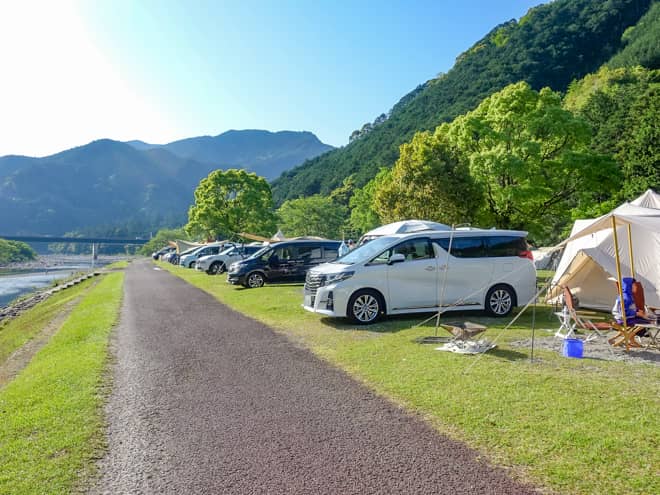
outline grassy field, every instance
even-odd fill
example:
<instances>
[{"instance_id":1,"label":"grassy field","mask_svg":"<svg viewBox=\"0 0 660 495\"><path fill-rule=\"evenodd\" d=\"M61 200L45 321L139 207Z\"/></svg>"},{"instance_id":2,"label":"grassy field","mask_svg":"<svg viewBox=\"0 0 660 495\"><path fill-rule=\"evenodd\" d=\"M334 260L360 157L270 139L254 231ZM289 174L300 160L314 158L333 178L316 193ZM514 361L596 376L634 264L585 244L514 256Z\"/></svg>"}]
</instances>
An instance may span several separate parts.
<instances>
[{"instance_id":1,"label":"grassy field","mask_svg":"<svg viewBox=\"0 0 660 495\"><path fill-rule=\"evenodd\" d=\"M512 341L531 338L532 319L538 337L548 337L559 325L550 307L542 306L526 313L509 330L503 331L510 319L490 319L479 313L444 314L443 320L468 320L485 324L490 328L483 336L499 344L497 348L481 356L469 356L438 352L433 346L417 344L416 338L437 334L433 322L416 326L429 315L393 318L369 327L355 327L344 321L323 318L302 310L302 285L280 285L251 290L229 286L223 276L215 277L163 263L161 266L210 293L226 304L273 327L328 361L342 368L372 389L424 417L441 432L462 440L479 450L495 463L511 468L512 474L561 493L624 494L645 494L660 493L659 465L660 405L660 368L650 365L563 358L558 352L536 351L534 361L530 361L530 349L511 346ZM440 328L437 335L449 335Z\"/></svg>"},{"instance_id":2,"label":"grassy field","mask_svg":"<svg viewBox=\"0 0 660 495\"><path fill-rule=\"evenodd\" d=\"M53 319L69 303L74 300L90 287L92 280L88 280L62 292L58 292L28 311L14 319L0 321L0 365L16 350L41 331L49 321Z\"/></svg>"},{"instance_id":3,"label":"grassy field","mask_svg":"<svg viewBox=\"0 0 660 495\"><path fill-rule=\"evenodd\" d=\"M23 371L0 391L0 494L65 494L77 491L92 469L94 458L102 444L102 397L103 375L107 365L107 348L109 334L118 317L122 293L123 273L113 273L107 275L87 293L67 318L59 332L34 357ZM56 309L85 289L81 286L70 289L48 300L0 330L0 337L7 331L26 334L43 326Z\"/></svg>"}]
</instances>

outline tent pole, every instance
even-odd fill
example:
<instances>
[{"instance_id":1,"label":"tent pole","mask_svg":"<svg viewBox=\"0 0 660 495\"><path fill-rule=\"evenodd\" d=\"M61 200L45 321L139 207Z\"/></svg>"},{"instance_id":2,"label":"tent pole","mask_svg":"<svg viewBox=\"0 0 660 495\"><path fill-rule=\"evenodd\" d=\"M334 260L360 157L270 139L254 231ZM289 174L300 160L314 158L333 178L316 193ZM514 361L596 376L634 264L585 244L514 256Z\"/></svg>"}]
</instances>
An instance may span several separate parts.
<instances>
[{"instance_id":1,"label":"tent pole","mask_svg":"<svg viewBox=\"0 0 660 495\"><path fill-rule=\"evenodd\" d=\"M452 248L454 234L455 224L452 224L451 228L449 244L445 264L445 271L439 299L438 303L439 307L436 319L435 330L435 336L437 337L438 330L440 323L440 317L442 310L442 305L444 301L444 296L446 284L446 279L449 268L449 258ZM437 282L439 275L439 266L436 277ZM437 260L436 263L437 266Z\"/></svg>"},{"instance_id":2,"label":"tent pole","mask_svg":"<svg viewBox=\"0 0 660 495\"><path fill-rule=\"evenodd\" d=\"M630 264L631 274L631 278L635 278L634 260L633 256L632 239L631 229L631 225L632 224L628 223L627 228L628 238L629 254Z\"/></svg>"},{"instance_id":3,"label":"tent pole","mask_svg":"<svg viewBox=\"0 0 660 495\"><path fill-rule=\"evenodd\" d=\"M616 228L616 219L615 215L612 215L611 220L613 233L613 237L615 250L615 259L616 263L619 298L620 305L622 316L623 323L623 327L624 332L627 332L627 326L626 309L624 304L622 282L621 268L620 264L619 251L618 240ZM626 351L629 351L629 343L626 338Z\"/></svg>"}]
</instances>

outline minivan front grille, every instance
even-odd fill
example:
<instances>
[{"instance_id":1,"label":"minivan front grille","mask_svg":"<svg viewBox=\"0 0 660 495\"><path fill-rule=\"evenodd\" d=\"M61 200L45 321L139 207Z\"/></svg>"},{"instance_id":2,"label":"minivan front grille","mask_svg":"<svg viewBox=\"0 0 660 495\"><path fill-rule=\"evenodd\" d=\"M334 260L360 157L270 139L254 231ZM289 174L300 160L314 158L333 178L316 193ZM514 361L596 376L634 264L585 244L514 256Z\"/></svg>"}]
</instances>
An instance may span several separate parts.
<instances>
[{"instance_id":1,"label":"minivan front grille","mask_svg":"<svg viewBox=\"0 0 660 495\"><path fill-rule=\"evenodd\" d=\"M322 286L325 278L325 276L321 274L313 273L312 271L308 271L306 277L304 289L306 294L316 295L318 288Z\"/></svg>"}]
</instances>

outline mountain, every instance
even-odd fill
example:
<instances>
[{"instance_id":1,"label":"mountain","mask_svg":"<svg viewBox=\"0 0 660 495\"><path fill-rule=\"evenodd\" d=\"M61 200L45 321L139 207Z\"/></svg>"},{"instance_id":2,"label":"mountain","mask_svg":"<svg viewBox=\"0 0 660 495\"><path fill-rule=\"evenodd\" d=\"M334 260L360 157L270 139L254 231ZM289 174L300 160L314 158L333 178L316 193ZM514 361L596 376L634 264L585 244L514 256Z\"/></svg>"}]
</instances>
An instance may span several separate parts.
<instances>
[{"instance_id":1,"label":"mountain","mask_svg":"<svg viewBox=\"0 0 660 495\"><path fill-rule=\"evenodd\" d=\"M0 171L14 171L0 176L0 230L4 234L24 233L45 234L59 234L101 224L119 224L139 216L154 224L176 222L181 224L192 198L191 185L184 186L177 176L185 166L198 173L207 167L200 164L186 162L175 156L170 156L170 163L179 161L171 170L146 152L141 152L128 145L110 140L101 140L50 156L26 161L25 157L0 157Z\"/></svg>"},{"instance_id":2,"label":"mountain","mask_svg":"<svg viewBox=\"0 0 660 495\"><path fill-rule=\"evenodd\" d=\"M242 168L256 173L270 180L294 166L335 148L323 143L313 133L287 131L273 132L258 130L231 130L217 136L205 136L183 139L163 145L156 145L138 141L129 141L128 144L139 150L147 150L164 149L179 157L209 164L214 164L215 168Z\"/></svg>"},{"instance_id":3,"label":"mountain","mask_svg":"<svg viewBox=\"0 0 660 495\"><path fill-rule=\"evenodd\" d=\"M354 139L346 146L309 160L300 166L285 172L272 183L274 199L278 205L288 199L320 193L327 194L339 186L346 177L353 175L356 187L360 187L374 177L380 167L393 165L398 157L398 149L401 144L410 140L416 131L433 129L438 125L474 108L487 96L514 82L527 81L535 90L547 86L564 92L572 81L596 70L623 47L622 35L648 11L653 0L556 0L531 9L519 21L511 20L496 27L457 58L454 67L447 73L420 85L404 97L384 116L353 133ZM433 54L428 52L427 57L432 60Z\"/></svg>"},{"instance_id":4,"label":"mountain","mask_svg":"<svg viewBox=\"0 0 660 495\"><path fill-rule=\"evenodd\" d=\"M215 137L191 138L163 145L155 145L139 141L125 143L104 139L42 158L9 155L0 158L0 234L55 234L113 226L140 225L144 230L186 223L188 207L193 203L193 193L200 180L217 168L245 168L267 177L272 177L314 155L332 149L308 132L272 132L247 130L228 132Z\"/></svg>"}]
</instances>

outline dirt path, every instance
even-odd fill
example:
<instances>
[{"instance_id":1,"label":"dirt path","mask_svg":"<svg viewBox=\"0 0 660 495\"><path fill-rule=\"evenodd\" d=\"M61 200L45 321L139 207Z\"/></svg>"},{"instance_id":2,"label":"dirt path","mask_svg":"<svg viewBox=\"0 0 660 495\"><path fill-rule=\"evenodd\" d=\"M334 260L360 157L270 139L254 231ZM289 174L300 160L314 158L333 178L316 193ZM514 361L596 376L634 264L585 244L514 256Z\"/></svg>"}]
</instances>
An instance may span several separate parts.
<instances>
[{"instance_id":1,"label":"dirt path","mask_svg":"<svg viewBox=\"0 0 660 495\"><path fill-rule=\"evenodd\" d=\"M419 419L376 396L342 372L331 367L264 326L233 311L202 292L146 261L134 263L127 269L124 306L115 344L117 361L114 371L114 388L107 410L109 425L109 452L100 464L101 478L91 493L126 494L295 494L302 493L325 494L445 494L532 494L532 489L513 482L504 472L478 461L476 453L458 443L439 435Z\"/></svg>"}]
</instances>

